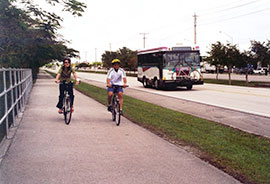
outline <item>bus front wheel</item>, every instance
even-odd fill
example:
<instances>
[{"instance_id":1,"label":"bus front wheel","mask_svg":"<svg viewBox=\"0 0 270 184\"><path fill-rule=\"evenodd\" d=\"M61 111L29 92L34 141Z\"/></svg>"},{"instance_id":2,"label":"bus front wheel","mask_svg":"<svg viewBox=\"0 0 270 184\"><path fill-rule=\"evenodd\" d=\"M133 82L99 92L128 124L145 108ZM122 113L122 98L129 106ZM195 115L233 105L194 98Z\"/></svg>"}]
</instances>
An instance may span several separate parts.
<instances>
[{"instance_id":1,"label":"bus front wheel","mask_svg":"<svg viewBox=\"0 0 270 184\"><path fill-rule=\"evenodd\" d=\"M187 88L187 90L191 90L193 86L194 85L190 84L186 86Z\"/></svg>"}]
</instances>

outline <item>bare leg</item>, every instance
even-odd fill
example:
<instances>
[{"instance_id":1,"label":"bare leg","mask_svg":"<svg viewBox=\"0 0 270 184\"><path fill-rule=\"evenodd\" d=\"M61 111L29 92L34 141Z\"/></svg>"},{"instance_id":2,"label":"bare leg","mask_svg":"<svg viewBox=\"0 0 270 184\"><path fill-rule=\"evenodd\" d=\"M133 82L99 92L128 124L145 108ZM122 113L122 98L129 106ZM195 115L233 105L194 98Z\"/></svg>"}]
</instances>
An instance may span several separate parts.
<instances>
[{"instance_id":1,"label":"bare leg","mask_svg":"<svg viewBox=\"0 0 270 184\"><path fill-rule=\"evenodd\" d=\"M112 104L111 103L111 100L113 93L114 92L108 92L108 105Z\"/></svg>"},{"instance_id":2,"label":"bare leg","mask_svg":"<svg viewBox=\"0 0 270 184\"><path fill-rule=\"evenodd\" d=\"M122 92L118 92L118 96L120 104L120 108L122 111L123 103L123 93Z\"/></svg>"}]
</instances>

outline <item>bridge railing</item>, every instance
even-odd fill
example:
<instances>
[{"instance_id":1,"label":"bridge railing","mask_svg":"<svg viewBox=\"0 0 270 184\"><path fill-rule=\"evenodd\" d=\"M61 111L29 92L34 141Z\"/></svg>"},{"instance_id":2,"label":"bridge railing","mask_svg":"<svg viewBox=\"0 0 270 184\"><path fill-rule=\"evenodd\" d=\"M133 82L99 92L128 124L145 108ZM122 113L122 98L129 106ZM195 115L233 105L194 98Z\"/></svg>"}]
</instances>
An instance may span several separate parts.
<instances>
[{"instance_id":1,"label":"bridge railing","mask_svg":"<svg viewBox=\"0 0 270 184\"><path fill-rule=\"evenodd\" d=\"M0 68L0 142L2 142L3 138L7 137L10 128L15 125L16 119L19 115L24 109L32 88L32 69L8 69Z\"/></svg>"}]
</instances>

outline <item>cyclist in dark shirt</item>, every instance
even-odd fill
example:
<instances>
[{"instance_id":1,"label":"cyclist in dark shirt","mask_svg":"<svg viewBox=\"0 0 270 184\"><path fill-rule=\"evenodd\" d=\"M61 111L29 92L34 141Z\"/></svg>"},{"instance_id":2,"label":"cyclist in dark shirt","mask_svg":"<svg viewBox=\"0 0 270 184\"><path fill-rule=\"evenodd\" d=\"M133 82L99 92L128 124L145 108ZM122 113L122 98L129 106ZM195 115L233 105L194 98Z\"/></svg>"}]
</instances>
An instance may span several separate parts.
<instances>
[{"instance_id":1,"label":"cyclist in dark shirt","mask_svg":"<svg viewBox=\"0 0 270 184\"><path fill-rule=\"evenodd\" d=\"M64 60L64 64L59 70L56 77L55 82L57 83L65 81L69 83L67 84L60 83L59 86L59 90L60 94L59 96L59 100L56 106L58 109L59 107L58 113L62 113L62 109L63 103L64 93L65 85L67 85L68 93L71 99L72 112L74 111L73 102L74 102L73 87L72 83L70 83L71 79L71 73L72 73L76 81L76 84L80 84L79 83L77 80L77 76L74 70L71 66L71 61L69 58L65 58Z\"/></svg>"}]
</instances>

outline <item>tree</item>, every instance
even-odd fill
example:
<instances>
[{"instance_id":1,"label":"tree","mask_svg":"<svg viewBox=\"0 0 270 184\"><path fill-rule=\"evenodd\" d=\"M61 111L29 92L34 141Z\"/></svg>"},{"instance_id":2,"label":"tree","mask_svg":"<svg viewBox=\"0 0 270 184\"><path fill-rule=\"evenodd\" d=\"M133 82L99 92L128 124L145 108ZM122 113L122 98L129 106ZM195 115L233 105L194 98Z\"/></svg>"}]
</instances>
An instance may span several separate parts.
<instances>
[{"instance_id":1,"label":"tree","mask_svg":"<svg viewBox=\"0 0 270 184\"><path fill-rule=\"evenodd\" d=\"M102 62L104 67L108 69L109 68L111 67L111 63L113 59L117 58L117 54L116 52L106 51L104 51L106 52L102 54Z\"/></svg>"},{"instance_id":2,"label":"tree","mask_svg":"<svg viewBox=\"0 0 270 184\"><path fill-rule=\"evenodd\" d=\"M246 86L248 86L248 74L252 71L253 73L254 60L252 56L250 51L245 51L239 54L241 55L238 57L238 61L236 62L235 66L239 68L243 68L242 69L245 73L246 82Z\"/></svg>"},{"instance_id":3,"label":"tree","mask_svg":"<svg viewBox=\"0 0 270 184\"><path fill-rule=\"evenodd\" d=\"M227 66L228 70L229 79L229 83L231 86L231 74L233 66L235 66L240 59L241 59L241 55L239 50L236 45L231 45L233 44L228 43L225 45L219 42L218 42L214 44L212 44L211 49L208 53L211 55L208 57L211 63L211 60L213 64L219 66Z\"/></svg>"},{"instance_id":4,"label":"tree","mask_svg":"<svg viewBox=\"0 0 270 184\"><path fill-rule=\"evenodd\" d=\"M216 79L218 79L218 75L221 67L222 67L221 62L222 58L226 57L225 56L225 52L224 45L220 43L222 42L217 42L216 44L212 44L211 46L211 50L206 53L210 55L205 59L210 65L214 65L216 68L217 76L216 74Z\"/></svg>"},{"instance_id":5,"label":"tree","mask_svg":"<svg viewBox=\"0 0 270 184\"><path fill-rule=\"evenodd\" d=\"M270 40L267 41L269 42L262 42L262 43L258 41L253 40L252 42L251 40L251 53L252 53L255 60L257 60L262 67L265 66L265 67L270 65ZM257 67L257 64L256 65Z\"/></svg>"},{"instance_id":6,"label":"tree","mask_svg":"<svg viewBox=\"0 0 270 184\"><path fill-rule=\"evenodd\" d=\"M96 66L94 67L98 66L102 66L102 62L95 61L94 63L93 61L93 66Z\"/></svg>"},{"instance_id":7,"label":"tree","mask_svg":"<svg viewBox=\"0 0 270 184\"><path fill-rule=\"evenodd\" d=\"M32 68L34 77L36 74L39 67L54 60L63 60L64 57L77 57L79 52L66 46L67 40L60 40L57 36L57 30L61 27L60 23L62 18L53 13L44 11L36 5L33 4L31 0L25 0L21 1L17 0L0 0L0 67L15 67ZM75 0L65 0L61 1L57 0L45 0L50 4L54 5L62 3L64 7L62 10L71 12L73 15L80 16L86 6L82 3ZM20 3L24 5L24 9L16 7L13 3Z\"/></svg>"},{"instance_id":8,"label":"tree","mask_svg":"<svg viewBox=\"0 0 270 184\"><path fill-rule=\"evenodd\" d=\"M136 51L133 51L125 47L123 47L115 52L105 51L106 52L102 54L102 62L104 67L109 68L111 67L111 61L116 58L120 59L121 63L121 67L129 69L131 71L136 69L137 65L137 56Z\"/></svg>"},{"instance_id":9,"label":"tree","mask_svg":"<svg viewBox=\"0 0 270 184\"><path fill-rule=\"evenodd\" d=\"M131 50L126 47L122 47L124 48L118 50L117 53L118 57L121 61L122 64L121 64L123 68L125 68L129 70L130 71L135 70L137 65L137 54L136 52Z\"/></svg>"}]
</instances>

